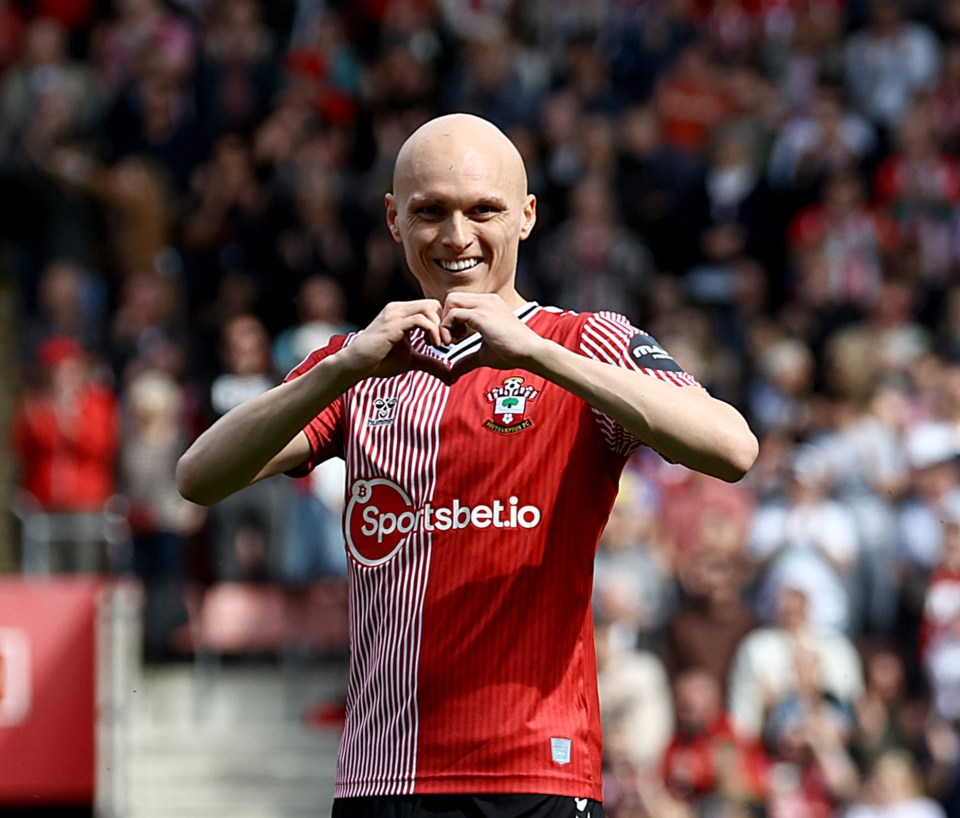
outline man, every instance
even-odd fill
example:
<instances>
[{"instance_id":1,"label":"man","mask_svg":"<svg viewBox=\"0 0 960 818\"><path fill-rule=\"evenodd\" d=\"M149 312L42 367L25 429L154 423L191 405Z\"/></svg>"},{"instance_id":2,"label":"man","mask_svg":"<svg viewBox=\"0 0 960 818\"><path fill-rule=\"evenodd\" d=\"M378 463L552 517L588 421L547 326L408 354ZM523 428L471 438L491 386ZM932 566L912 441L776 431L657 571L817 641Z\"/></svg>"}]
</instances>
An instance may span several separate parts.
<instances>
[{"instance_id":1,"label":"man","mask_svg":"<svg viewBox=\"0 0 960 818\"><path fill-rule=\"evenodd\" d=\"M254 481L279 473L302 474L330 456L344 456L347 472L344 530L350 561L351 675L336 785L335 816L601 816L600 745L596 668L589 603L594 552L628 455L645 442L670 459L732 481L740 478L754 461L758 446L740 414L703 391L649 338L612 314L573 314L527 302L514 288L518 247L534 227L536 207L519 153L502 133L483 119L457 114L429 121L406 140L396 160L393 192L386 195L387 224L423 290L423 300L388 304L367 328L312 353L280 386L240 406L204 432L177 467L181 491L194 501L209 505Z\"/></svg>"}]
</instances>

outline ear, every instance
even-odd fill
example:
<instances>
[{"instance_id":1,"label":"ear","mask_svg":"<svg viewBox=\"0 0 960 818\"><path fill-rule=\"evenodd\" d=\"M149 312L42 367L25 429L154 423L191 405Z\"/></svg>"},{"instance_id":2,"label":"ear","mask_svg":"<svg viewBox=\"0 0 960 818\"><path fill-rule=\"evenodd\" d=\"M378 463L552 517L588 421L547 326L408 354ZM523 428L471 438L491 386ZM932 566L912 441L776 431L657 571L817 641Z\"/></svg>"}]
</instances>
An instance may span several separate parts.
<instances>
[{"instance_id":1,"label":"ear","mask_svg":"<svg viewBox=\"0 0 960 818\"><path fill-rule=\"evenodd\" d=\"M529 236L536 222L536 207L537 201L535 195L529 193L524 202L522 213L522 222L520 234L520 239L523 240Z\"/></svg>"},{"instance_id":2,"label":"ear","mask_svg":"<svg viewBox=\"0 0 960 818\"><path fill-rule=\"evenodd\" d=\"M401 243L402 239L397 222L398 218L398 209L396 199L393 194L388 192L385 196L386 222L391 234L396 242Z\"/></svg>"}]
</instances>

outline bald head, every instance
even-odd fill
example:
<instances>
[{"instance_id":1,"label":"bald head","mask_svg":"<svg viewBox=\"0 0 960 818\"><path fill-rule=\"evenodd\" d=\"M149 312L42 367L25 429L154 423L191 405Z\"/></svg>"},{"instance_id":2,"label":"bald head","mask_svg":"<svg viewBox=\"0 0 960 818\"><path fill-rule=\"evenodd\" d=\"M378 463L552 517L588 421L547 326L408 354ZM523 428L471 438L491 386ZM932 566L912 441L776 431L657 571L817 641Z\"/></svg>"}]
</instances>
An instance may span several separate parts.
<instances>
[{"instance_id":1,"label":"bald head","mask_svg":"<svg viewBox=\"0 0 960 818\"><path fill-rule=\"evenodd\" d=\"M470 114L456 113L435 118L422 125L405 141L397 155L393 179L394 194L403 197L418 180L424 167L442 160L452 175L469 172L480 165L495 166L499 177L513 194L523 198L527 193L527 179L524 163L517 148L501 130L487 120Z\"/></svg>"},{"instance_id":2,"label":"bald head","mask_svg":"<svg viewBox=\"0 0 960 818\"><path fill-rule=\"evenodd\" d=\"M394 190L385 196L387 224L395 240L402 244L408 264L427 297L443 300L451 292L497 293L514 308L525 302L514 289L519 242L527 237L535 224L536 198L527 192L527 179L522 158L513 143L494 125L476 116L456 114L433 119L416 130L401 147L394 167Z\"/></svg>"}]
</instances>

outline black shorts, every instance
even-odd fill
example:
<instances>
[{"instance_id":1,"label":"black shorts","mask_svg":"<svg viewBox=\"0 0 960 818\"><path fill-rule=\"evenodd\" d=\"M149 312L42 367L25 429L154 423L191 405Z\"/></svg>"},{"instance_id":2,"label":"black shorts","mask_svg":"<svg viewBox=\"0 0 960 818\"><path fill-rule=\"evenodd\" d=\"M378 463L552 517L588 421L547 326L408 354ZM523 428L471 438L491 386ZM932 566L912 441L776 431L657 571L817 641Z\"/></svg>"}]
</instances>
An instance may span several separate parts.
<instances>
[{"instance_id":1,"label":"black shorts","mask_svg":"<svg viewBox=\"0 0 960 818\"><path fill-rule=\"evenodd\" d=\"M336 799L333 803L332 818L604 818L603 807L599 802L566 796L525 794L493 795L443 795L379 796Z\"/></svg>"}]
</instances>

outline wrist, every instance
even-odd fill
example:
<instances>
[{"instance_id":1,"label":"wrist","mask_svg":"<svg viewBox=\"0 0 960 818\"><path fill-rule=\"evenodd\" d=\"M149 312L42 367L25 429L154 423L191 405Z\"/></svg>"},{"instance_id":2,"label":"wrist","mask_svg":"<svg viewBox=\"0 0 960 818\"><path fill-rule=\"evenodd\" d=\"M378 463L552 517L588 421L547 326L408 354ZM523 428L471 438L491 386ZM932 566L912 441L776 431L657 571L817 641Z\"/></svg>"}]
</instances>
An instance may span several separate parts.
<instances>
[{"instance_id":1,"label":"wrist","mask_svg":"<svg viewBox=\"0 0 960 818\"><path fill-rule=\"evenodd\" d=\"M312 374L319 380L334 387L336 392L341 393L352 387L371 374L370 367L366 366L362 358L351 346L344 347L321 361L306 374Z\"/></svg>"},{"instance_id":2,"label":"wrist","mask_svg":"<svg viewBox=\"0 0 960 818\"><path fill-rule=\"evenodd\" d=\"M524 369L532 373L549 379L549 374L553 369L553 359L556 353L563 350L559 345L532 332L532 337L529 342L523 346L517 364L518 368Z\"/></svg>"}]
</instances>

